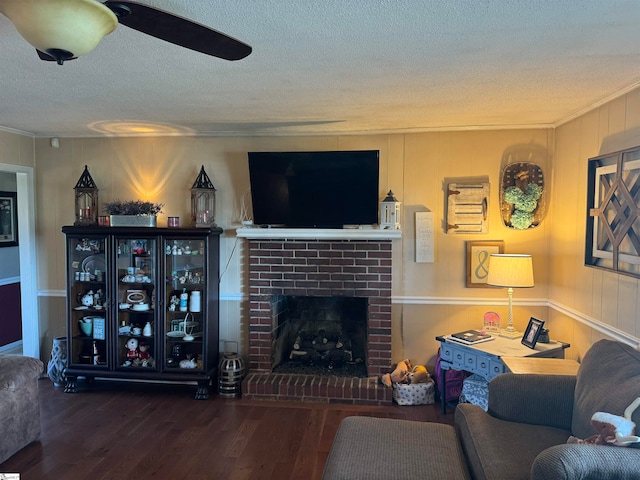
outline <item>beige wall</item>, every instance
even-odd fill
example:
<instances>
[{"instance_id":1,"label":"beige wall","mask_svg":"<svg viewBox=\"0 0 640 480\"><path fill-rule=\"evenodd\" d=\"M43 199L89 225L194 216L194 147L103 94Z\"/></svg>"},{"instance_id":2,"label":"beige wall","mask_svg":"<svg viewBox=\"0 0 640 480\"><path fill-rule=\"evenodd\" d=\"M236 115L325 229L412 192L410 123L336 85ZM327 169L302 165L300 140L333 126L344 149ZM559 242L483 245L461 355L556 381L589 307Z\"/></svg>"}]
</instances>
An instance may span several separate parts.
<instances>
[{"instance_id":1,"label":"beige wall","mask_svg":"<svg viewBox=\"0 0 640 480\"><path fill-rule=\"evenodd\" d=\"M221 247L221 338L243 343L246 332L246 252L243 240L238 240L234 233L239 223L241 200L249 191L246 151L259 150L379 149L381 153L380 197L391 188L403 203L403 239L394 241L393 302L393 361L407 357L432 366L438 345L434 336L481 325L483 313L494 309L506 320L506 292L496 288L465 288L465 242L476 240L505 240L506 252L533 254L536 288L517 290L514 296L514 322L522 330L531 316L546 320L553 338L573 344L567 355L578 359L590 344L602 336L625 337L632 340L640 336L638 280L583 267L587 158L602 153L640 144L640 89L556 129L449 132L385 135L340 136L203 138L199 137L129 138L62 138L58 149L51 148L48 139L35 140L39 279L43 355L46 359L51 338L64 334L64 239L59 228L74 222L73 188L86 163L100 190L100 203L117 198L123 199L144 198L166 204L158 224L165 224L167 215L178 215L184 223L189 217L189 189L203 164L217 189L216 221L225 229ZM546 174L548 216L537 229L517 231L504 227L499 217L498 196L500 171L506 162L527 157L528 153L541 163ZM472 178L491 182L489 233L481 235L446 234L443 227L446 200L444 187L448 182ZM435 263L415 263L414 212L430 210L435 213ZM25 137L0 133L0 149L15 150Z\"/></svg>"},{"instance_id":2,"label":"beige wall","mask_svg":"<svg viewBox=\"0 0 640 480\"><path fill-rule=\"evenodd\" d=\"M554 186L548 223L550 246L549 254L551 282L550 299L555 308L550 310L552 322L560 321L563 326L563 336L575 346L573 354L580 358L593 342L604 336L630 335L636 339L640 338L640 285L638 279L584 266L586 214L587 163L589 158L635 146L640 145L640 89L637 89L556 129L556 146L554 166Z\"/></svg>"},{"instance_id":3,"label":"beige wall","mask_svg":"<svg viewBox=\"0 0 640 480\"><path fill-rule=\"evenodd\" d=\"M221 248L222 283L221 338L243 341L247 317L242 300L246 292L246 268L244 243L233 234L239 225L242 198L249 190L246 152L254 150L380 149L381 155L380 197L391 188L404 204L403 239L394 241L393 313L394 325L393 337L394 359L409 357L429 364L437 349L435 336L459 329L481 326L483 312L493 308L506 318L506 291L488 288L465 289L465 240L505 240L506 252L533 253L537 287L516 294L516 301L532 303L548 297L546 223L525 233L505 228L499 218L498 186L501 167L507 160L507 152L543 152L541 160L547 172L551 166L554 133L550 130L509 130L490 132L454 132L396 135L247 138L200 138L194 137L61 139L59 149L50 148L48 139L36 140L40 270L39 289L60 292L64 290L64 239L60 227L74 222L73 188L86 163L99 189L100 203L117 198L124 199L142 198L165 203L164 213L159 220L160 226L166 223L166 215L179 215L185 223L189 214L189 189L203 164L217 189L217 221L225 230ZM445 182L479 177L491 183L490 214L490 233L481 235L453 235L444 233ZM433 210L436 219L435 262L431 264L415 264L414 211ZM60 316L62 297L47 306L56 312L51 315L47 331L50 338L64 334L64 319ZM523 329L530 315L546 318L546 306L520 306L516 304L516 326Z\"/></svg>"},{"instance_id":4,"label":"beige wall","mask_svg":"<svg viewBox=\"0 0 640 480\"><path fill-rule=\"evenodd\" d=\"M0 131L0 164L17 165L27 167L34 167L35 162L34 149L34 141L32 137L8 132Z\"/></svg>"}]
</instances>

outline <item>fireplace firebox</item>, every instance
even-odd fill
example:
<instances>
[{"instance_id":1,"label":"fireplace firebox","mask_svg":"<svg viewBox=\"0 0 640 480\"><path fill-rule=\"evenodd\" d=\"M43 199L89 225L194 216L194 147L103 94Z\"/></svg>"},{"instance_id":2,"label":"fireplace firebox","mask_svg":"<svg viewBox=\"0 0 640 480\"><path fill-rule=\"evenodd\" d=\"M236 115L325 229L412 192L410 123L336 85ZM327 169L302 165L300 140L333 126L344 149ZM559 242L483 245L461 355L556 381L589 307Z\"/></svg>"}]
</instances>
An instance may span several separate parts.
<instances>
[{"instance_id":1,"label":"fireplace firebox","mask_svg":"<svg viewBox=\"0 0 640 480\"><path fill-rule=\"evenodd\" d=\"M366 324L368 310L367 299L359 297L335 297L287 296L273 295L271 303L274 330L273 337L273 373L288 373L366 377Z\"/></svg>"},{"instance_id":2,"label":"fireplace firebox","mask_svg":"<svg viewBox=\"0 0 640 480\"><path fill-rule=\"evenodd\" d=\"M264 239L248 240L249 280L249 374L243 383L243 396L251 398L265 398L309 401L340 402L379 404L391 402L391 392L379 384L378 377L389 370L391 361L391 240L314 240ZM339 376L332 372L313 373L301 372L279 373L278 369L291 355L292 351L306 349L308 355L316 355L309 346L309 336L314 333L320 342L349 342L350 350L338 348L344 352L333 352L334 361L329 360L323 352L322 361L313 362L335 369L336 364L352 365L361 364L361 373ZM348 327L337 327L332 318L346 314L329 313L338 304L340 312L362 312L362 320L347 322ZM297 324L285 318L293 309L301 319ZM293 343L291 347L283 345L284 339ZM314 297L316 304L312 309L310 297ZM299 348L293 347L297 339L301 342ZM320 312L310 313L314 308L319 308ZM309 320L315 314L315 321Z\"/></svg>"}]
</instances>

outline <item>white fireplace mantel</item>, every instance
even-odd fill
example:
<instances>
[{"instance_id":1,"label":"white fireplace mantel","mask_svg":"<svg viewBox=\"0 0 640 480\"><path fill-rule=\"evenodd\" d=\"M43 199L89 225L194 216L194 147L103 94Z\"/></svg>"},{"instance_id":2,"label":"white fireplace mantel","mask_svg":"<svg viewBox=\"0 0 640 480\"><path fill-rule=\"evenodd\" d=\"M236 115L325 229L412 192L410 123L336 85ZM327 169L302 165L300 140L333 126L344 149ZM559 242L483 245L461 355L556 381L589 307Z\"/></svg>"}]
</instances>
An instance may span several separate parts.
<instances>
[{"instance_id":1,"label":"white fireplace mantel","mask_svg":"<svg viewBox=\"0 0 640 480\"><path fill-rule=\"evenodd\" d=\"M236 230L237 236L241 238L254 239L290 239L294 240L298 239L309 240L389 240L401 238L402 234L402 230L396 229L361 228L345 229L315 229L293 228L274 228L244 227Z\"/></svg>"}]
</instances>

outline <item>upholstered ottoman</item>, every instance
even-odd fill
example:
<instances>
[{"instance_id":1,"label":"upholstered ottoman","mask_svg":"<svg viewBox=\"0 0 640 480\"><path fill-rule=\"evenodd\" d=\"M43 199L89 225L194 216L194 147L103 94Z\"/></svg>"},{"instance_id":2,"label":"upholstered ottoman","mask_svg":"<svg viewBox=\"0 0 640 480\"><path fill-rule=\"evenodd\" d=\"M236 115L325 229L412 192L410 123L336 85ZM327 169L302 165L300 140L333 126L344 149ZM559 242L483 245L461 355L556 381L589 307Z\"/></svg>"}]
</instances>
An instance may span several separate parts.
<instances>
[{"instance_id":1,"label":"upholstered ottoman","mask_svg":"<svg viewBox=\"0 0 640 480\"><path fill-rule=\"evenodd\" d=\"M324 469L323 480L406 480L415 479L462 480L470 478L463 455L453 427L449 425L434 423L359 416L344 418L338 429Z\"/></svg>"},{"instance_id":2,"label":"upholstered ottoman","mask_svg":"<svg viewBox=\"0 0 640 480\"><path fill-rule=\"evenodd\" d=\"M2 434L0 438L0 464L27 445L37 439L40 434L40 415L38 395L38 379L44 370L44 363L35 358L15 355L0 355L0 424L2 428Z\"/></svg>"}]
</instances>

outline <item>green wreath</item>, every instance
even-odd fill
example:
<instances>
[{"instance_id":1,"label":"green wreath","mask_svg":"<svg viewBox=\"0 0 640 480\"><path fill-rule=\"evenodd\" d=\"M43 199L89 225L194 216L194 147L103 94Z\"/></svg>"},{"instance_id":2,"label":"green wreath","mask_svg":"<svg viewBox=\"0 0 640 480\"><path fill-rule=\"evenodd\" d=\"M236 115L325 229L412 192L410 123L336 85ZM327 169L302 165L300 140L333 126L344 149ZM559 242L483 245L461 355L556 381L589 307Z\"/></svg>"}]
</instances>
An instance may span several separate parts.
<instances>
[{"instance_id":1,"label":"green wreath","mask_svg":"<svg viewBox=\"0 0 640 480\"><path fill-rule=\"evenodd\" d=\"M527 229L533 222L534 216L533 211L538 207L538 201L542 195L543 189L537 184L533 183L529 183L526 187L524 192L519 188L515 186L508 187L504 193L504 200L508 203L513 204L515 208L511 216L511 225L517 229Z\"/></svg>"}]
</instances>

